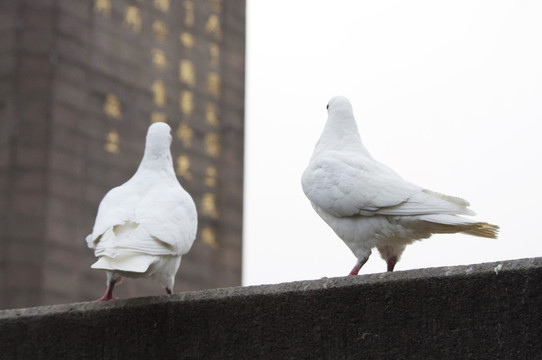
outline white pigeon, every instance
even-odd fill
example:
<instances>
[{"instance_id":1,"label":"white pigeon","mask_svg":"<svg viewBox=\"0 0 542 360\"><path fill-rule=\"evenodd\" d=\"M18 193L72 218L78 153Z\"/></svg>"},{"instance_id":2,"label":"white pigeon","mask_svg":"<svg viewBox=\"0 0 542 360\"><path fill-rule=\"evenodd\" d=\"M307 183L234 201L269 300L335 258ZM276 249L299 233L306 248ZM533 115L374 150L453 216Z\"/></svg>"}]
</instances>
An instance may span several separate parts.
<instances>
[{"instance_id":1,"label":"white pigeon","mask_svg":"<svg viewBox=\"0 0 542 360\"><path fill-rule=\"evenodd\" d=\"M463 233L490 238L497 238L498 226L472 220L458 215L474 215L473 211L467 208L471 204L460 198L441 194L421 187L404 180L389 167L373 159L362 143L349 100L344 97L333 97L328 104L328 119L308 166L301 177L303 190L317 213L347 245L358 259L349 275L357 275L376 246L381 256L387 263L387 270L391 272L407 245L417 240L425 239L436 233Z\"/></svg>"},{"instance_id":2,"label":"white pigeon","mask_svg":"<svg viewBox=\"0 0 542 360\"><path fill-rule=\"evenodd\" d=\"M168 294L172 294L175 276L181 261L181 257L189 251L195 239L197 230L197 213L193 199L182 187L178 181L174 172L170 148L172 140L171 129L168 124L159 122L151 125L148 130L143 158L135 174L125 183L110 190L101 201L92 233L86 237L87 244L99 259L91 268L105 270L107 275L107 288L105 294L98 301L111 300L115 284L123 277L149 277L160 282Z\"/></svg>"}]
</instances>

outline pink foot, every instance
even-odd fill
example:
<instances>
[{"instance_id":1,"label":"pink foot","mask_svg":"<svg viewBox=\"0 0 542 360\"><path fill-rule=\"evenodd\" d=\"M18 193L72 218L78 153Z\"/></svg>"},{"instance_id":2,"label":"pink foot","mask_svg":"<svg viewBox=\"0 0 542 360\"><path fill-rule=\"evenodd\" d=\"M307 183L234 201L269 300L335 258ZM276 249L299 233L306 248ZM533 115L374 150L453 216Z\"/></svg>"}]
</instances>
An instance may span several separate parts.
<instances>
[{"instance_id":1,"label":"pink foot","mask_svg":"<svg viewBox=\"0 0 542 360\"><path fill-rule=\"evenodd\" d=\"M362 266L363 265L356 265L351 271L348 275L349 276L353 276L358 275L359 272Z\"/></svg>"},{"instance_id":2,"label":"pink foot","mask_svg":"<svg viewBox=\"0 0 542 360\"><path fill-rule=\"evenodd\" d=\"M117 300L118 298L112 296L113 290L115 284L113 281L107 288L103 296L95 301L96 302L106 301L113 300Z\"/></svg>"},{"instance_id":3,"label":"pink foot","mask_svg":"<svg viewBox=\"0 0 542 360\"><path fill-rule=\"evenodd\" d=\"M106 297L105 295L100 298L96 300L93 301L95 302L99 302L113 300L118 300L118 297Z\"/></svg>"},{"instance_id":4,"label":"pink foot","mask_svg":"<svg viewBox=\"0 0 542 360\"><path fill-rule=\"evenodd\" d=\"M359 258L358 261L351 271L348 276L351 276L358 275L359 272L362 267L367 261L369 257L368 255L366 258L360 260Z\"/></svg>"}]
</instances>

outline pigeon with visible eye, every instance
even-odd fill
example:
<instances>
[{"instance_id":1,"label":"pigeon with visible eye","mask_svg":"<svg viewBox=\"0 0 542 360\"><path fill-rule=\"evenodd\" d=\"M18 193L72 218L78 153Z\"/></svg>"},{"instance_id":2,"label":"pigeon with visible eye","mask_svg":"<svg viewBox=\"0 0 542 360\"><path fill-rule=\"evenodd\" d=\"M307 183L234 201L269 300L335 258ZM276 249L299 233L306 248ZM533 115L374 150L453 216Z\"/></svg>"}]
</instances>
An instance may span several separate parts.
<instances>
[{"instance_id":1,"label":"pigeon with visible eye","mask_svg":"<svg viewBox=\"0 0 542 360\"><path fill-rule=\"evenodd\" d=\"M181 257L189 251L196 237L197 225L197 212L192 198L182 187L178 181L174 172L170 148L172 138L170 125L158 122L151 125L148 130L143 158L135 174L125 183L109 191L100 203L93 231L86 239L88 246L93 249L99 260L90 267L106 271L107 277L107 290L98 301L111 300L114 287L122 277L147 277L157 280L165 289L168 294L172 294L175 277L181 261Z\"/></svg>"},{"instance_id":2,"label":"pigeon with visible eye","mask_svg":"<svg viewBox=\"0 0 542 360\"><path fill-rule=\"evenodd\" d=\"M417 240L428 238L433 234L444 233L462 233L489 238L496 238L499 226L466 218L459 215L474 215L467 201L457 197L441 194L421 187L404 180L389 167L373 159L362 143L349 100L343 97L333 97L328 104L328 119L308 166L302 176L302 188L317 213L347 245L358 259L349 275L357 275L371 254L373 248L377 248L381 256L387 263L387 270L392 272L406 246Z\"/></svg>"}]
</instances>

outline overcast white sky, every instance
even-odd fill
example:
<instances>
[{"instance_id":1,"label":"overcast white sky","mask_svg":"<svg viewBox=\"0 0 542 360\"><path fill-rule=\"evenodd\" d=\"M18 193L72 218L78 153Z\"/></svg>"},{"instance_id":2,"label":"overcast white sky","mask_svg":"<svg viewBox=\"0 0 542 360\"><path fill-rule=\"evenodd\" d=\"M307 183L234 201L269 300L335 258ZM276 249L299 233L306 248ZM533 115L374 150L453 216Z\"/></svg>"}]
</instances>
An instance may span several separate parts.
<instances>
[{"instance_id":1,"label":"overcast white sky","mask_svg":"<svg viewBox=\"0 0 542 360\"><path fill-rule=\"evenodd\" d=\"M334 95L344 95L351 101L364 144L376 159L392 167L405 179L430 189L468 199L478 219L501 226L500 239L492 240L463 235L437 235L407 248L395 270L484 262L505 259L542 256L541 214L542 187L542 1L485 0L451 1L347 1L289 0L263 1L247 0L246 160L243 285L251 285L347 275L355 263L354 255L313 210L301 189L300 179L327 118L326 103ZM375 250L360 274L386 271L386 265Z\"/></svg>"}]
</instances>

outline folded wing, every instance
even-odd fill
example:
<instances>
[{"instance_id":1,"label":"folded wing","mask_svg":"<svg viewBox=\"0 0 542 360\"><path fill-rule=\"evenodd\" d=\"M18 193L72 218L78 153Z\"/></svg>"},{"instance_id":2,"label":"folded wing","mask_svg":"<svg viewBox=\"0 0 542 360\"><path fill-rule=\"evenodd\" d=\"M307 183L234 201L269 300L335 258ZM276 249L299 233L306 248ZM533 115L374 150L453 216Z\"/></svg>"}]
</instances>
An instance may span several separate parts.
<instances>
[{"instance_id":1,"label":"folded wing","mask_svg":"<svg viewBox=\"0 0 542 360\"><path fill-rule=\"evenodd\" d=\"M151 264L157 260L156 256L167 255L179 256L188 252L195 238L197 227L197 218L195 206L190 196L177 184L162 184L142 191L125 191L121 188L112 189L106 196L100 205L93 233L86 238L88 246L95 250L95 255L101 258L91 267L104 269L140 272L144 272Z\"/></svg>"},{"instance_id":2,"label":"folded wing","mask_svg":"<svg viewBox=\"0 0 542 360\"><path fill-rule=\"evenodd\" d=\"M335 152L329 152L312 160L302 177L302 184L304 192L311 202L332 215L339 217L360 215L364 216L383 215L400 216L430 214L458 214L475 215L468 207L469 203L463 199L434 192L420 187L404 180L389 167L363 155Z\"/></svg>"}]
</instances>

